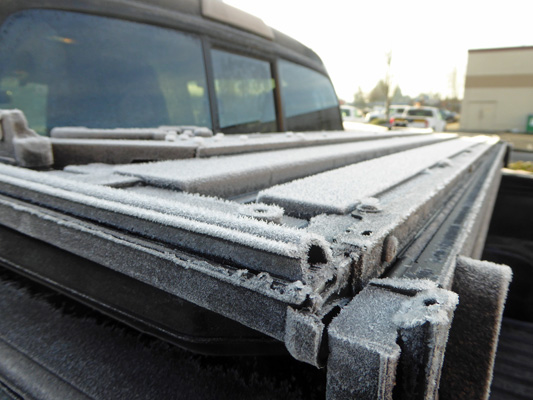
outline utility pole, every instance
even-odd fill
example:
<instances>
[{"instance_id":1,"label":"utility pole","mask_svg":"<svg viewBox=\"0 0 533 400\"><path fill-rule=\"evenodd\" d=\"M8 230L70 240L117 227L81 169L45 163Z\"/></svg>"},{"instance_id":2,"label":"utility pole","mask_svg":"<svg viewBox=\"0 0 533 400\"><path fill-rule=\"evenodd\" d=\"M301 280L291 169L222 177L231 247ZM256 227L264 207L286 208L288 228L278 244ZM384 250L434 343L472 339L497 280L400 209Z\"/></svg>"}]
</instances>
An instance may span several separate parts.
<instances>
[{"instance_id":1,"label":"utility pole","mask_svg":"<svg viewBox=\"0 0 533 400\"><path fill-rule=\"evenodd\" d=\"M385 104L386 118L389 129L389 130L392 128L390 122L390 113L389 109L390 105L390 92L391 78L390 69L392 57L392 50L391 50L387 53L386 54L387 68L385 80L385 91L386 99Z\"/></svg>"}]
</instances>

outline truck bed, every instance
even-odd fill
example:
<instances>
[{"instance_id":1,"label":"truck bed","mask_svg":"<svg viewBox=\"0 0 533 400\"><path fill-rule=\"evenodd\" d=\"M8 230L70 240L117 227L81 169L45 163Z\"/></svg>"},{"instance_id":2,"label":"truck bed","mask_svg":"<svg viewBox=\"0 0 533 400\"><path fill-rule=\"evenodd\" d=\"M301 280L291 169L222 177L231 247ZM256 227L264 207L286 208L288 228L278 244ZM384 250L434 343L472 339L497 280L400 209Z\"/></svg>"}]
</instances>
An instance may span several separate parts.
<instances>
[{"instance_id":1,"label":"truck bed","mask_svg":"<svg viewBox=\"0 0 533 400\"><path fill-rule=\"evenodd\" d=\"M503 318L494 371L494 376L491 391L491 400L520 400L531 399L533 395L533 323L506 318Z\"/></svg>"},{"instance_id":2,"label":"truck bed","mask_svg":"<svg viewBox=\"0 0 533 400\"><path fill-rule=\"evenodd\" d=\"M0 399L36 398L43 399L210 399L324 399L325 373L309 365L296 361L287 354L268 357L219 357L194 354L139 332L102 314L36 283L0 268L0 370Z\"/></svg>"},{"instance_id":3,"label":"truck bed","mask_svg":"<svg viewBox=\"0 0 533 400\"><path fill-rule=\"evenodd\" d=\"M219 357L199 355L169 345L165 342L137 331L54 291L0 268L0 351L3 356L0 360L0 398L7 400L25 398L56 399L60 398L79 399L132 399L139 398L178 399L311 399L324 399L326 380L325 372L293 359L288 354L269 357ZM502 324L490 400L529 400L533 391L533 324L504 317Z\"/></svg>"},{"instance_id":4,"label":"truck bed","mask_svg":"<svg viewBox=\"0 0 533 400\"><path fill-rule=\"evenodd\" d=\"M197 141L187 135L182 142L159 143L164 158L141 163L116 164L98 161L99 151L85 153L96 158L87 164L37 170L0 164L0 262L8 269L73 298L143 332L200 353L232 355L285 354L325 371L327 399L410 397L414 396L454 398L466 384L470 398L488 392L499 326L511 272L510 268L476 260L481 254L499 184L506 146L491 137L462 138L457 135L397 132L384 135L353 132L306 132L247 137L210 137ZM70 149L104 148L125 150L120 154L132 157L144 149L142 141L130 139L68 138L51 138L47 146L28 144L27 151L45 149L47 162ZM69 351L48 354L54 336L43 339L37 334L25 336L39 364L62 365L74 358ZM91 372L76 365L49 377L65 374L66 390L93 391ZM109 368L89 349L90 362L99 365L97 375ZM5 352L20 358L13 343L7 343ZM2 118L11 118L23 125L21 115L13 112ZM101 133L84 128L81 133L90 137ZM462 356L467 348L476 368ZM36 160L14 157L14 162ZM6 382L12 368L5 369ZM110 349L103 356L115 357ZM19 147L13 130L12 142Z\"/></svg>"}]
</instances>

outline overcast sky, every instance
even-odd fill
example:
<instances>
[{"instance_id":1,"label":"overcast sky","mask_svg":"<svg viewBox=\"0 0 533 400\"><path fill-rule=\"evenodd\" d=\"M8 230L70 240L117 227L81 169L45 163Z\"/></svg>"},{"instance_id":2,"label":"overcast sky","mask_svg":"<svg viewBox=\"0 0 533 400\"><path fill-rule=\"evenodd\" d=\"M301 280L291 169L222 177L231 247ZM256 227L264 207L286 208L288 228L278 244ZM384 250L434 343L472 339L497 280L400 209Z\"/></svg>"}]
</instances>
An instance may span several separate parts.
<instances>
[{"instance_id":1,"label":"overcast sky","mask_svg":"<svg viewBox=\"0 0 533 400\"><path fill-rule=\"evenodd\" d=\"M339 97L351 101L359 86L368 93L386 73L386 53L392 50L392 63L393 85L399 85L404 94L415 96L423 92L440 92L444 97L451 94L450 76L456 67L458 94L462 97L468 49L498 47L533 45L533 0L508 0L504 1L456 0L439 1L425 0L366 0L223 0L227 3L262 18L267 24L297 39L318 53L327 67Z\"/></svg>"}]
</instances>

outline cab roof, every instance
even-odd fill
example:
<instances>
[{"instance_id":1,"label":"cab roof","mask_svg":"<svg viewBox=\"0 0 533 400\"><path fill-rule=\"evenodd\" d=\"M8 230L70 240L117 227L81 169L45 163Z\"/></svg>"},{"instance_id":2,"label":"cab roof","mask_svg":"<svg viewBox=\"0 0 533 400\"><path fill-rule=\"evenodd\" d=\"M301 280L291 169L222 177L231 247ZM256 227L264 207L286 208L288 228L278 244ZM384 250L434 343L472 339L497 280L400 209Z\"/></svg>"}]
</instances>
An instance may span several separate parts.
<instances>
[{"instance_id":1,"label":"cab roof","mask_svg":"<svg viewBox=\"0 0 533 400\"><path fill-rule=\"evenodd\" d=\"M27 9L53 9L91 14L123 19L165 27L184 30L193 33L207 36L214 46L234 47L237 51L244 47L246 51L258 55L280 56L309 67L326 74L323 63L317 54L306 46L284 34L265 25L263 21L228 5L218 0L86 0L74 2L70 0L3 0L0 9L0 23L13 13Z\"/></svg>"}]
</instances>

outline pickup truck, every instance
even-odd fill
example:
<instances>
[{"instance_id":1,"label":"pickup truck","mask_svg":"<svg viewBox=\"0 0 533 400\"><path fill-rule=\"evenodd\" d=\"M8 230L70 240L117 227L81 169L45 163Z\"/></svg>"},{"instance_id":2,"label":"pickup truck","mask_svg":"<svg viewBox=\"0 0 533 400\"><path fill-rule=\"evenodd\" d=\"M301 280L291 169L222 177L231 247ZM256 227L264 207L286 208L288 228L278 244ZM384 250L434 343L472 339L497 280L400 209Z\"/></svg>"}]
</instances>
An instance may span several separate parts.
<instances>
[{"instance_id":1,"label":"pickup truck","mask_svg":"<svg viewBox=\"0 0 533 400\"><path fill-rule=\"evenodd\" d=\"M189 399L279 398L378 399L483 399L489 396L504 305L508 297L496 371L503 366L492 387L493 398L527 398L530 394L532 281L531 177L502 171L510 148L495 137L471 137L412 130L368 132L344 131L335 92L320 59L311 50L249 16L218 1L87 0L82 2L18 0L0 4L0 239L0 397L9 399L166 398Z\"/></svg>"}]
</instances>

